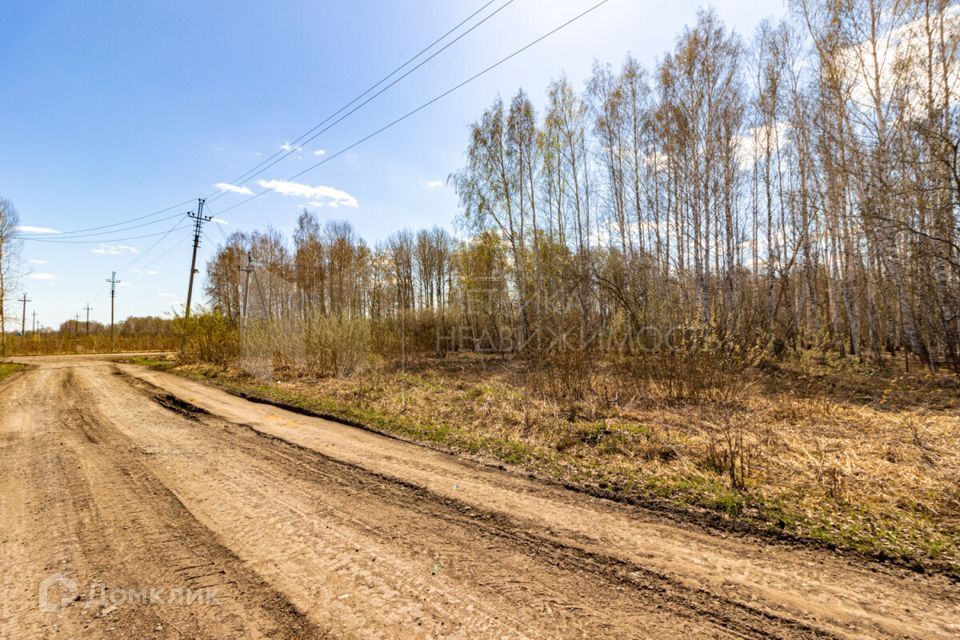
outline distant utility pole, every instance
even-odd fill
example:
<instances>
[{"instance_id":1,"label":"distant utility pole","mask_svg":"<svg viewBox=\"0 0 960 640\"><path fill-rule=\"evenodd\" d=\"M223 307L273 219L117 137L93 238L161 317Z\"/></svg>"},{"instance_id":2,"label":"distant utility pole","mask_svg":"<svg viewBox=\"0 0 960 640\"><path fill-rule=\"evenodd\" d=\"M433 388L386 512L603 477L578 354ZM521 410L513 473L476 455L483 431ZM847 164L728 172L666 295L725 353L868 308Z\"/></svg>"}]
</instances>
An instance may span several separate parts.
<instances>
[{"instance_id":1,"label":"distant utility pole","mask_svg":"<svg viewBox=\"0 0 960 640\"><path fill-rule=\"evenodd\" d=\"M111 285L111 315L110 326L111 348L112 350L114 339L114 317L115 305L116 285L120 283L120 281L116 279L116 272L114 271L109 279L105 281Z\"/></svg>"},{"instance_id":2,"label":"distant utility pole","mask_svg":"<svg viewBox=\"0 0 960 640\"><path fill-rule=\"evenodd\" d=\"M27 303L33 301L28 298L25 292L20 300L18 301L22 302L22 317L21 338L25 337L25 327L26 319L27 315L26 308Z\"/></svg>"},{"instance_id":3,"label":"distant utility pole","mask_svg":"<svg viewBox=\"0 0 960 640\"><path fill-rule=\"evenodd\" d=\"M37 327L37 313L35 309L32 313L32 333L36 335Z\"/></svg>"},{"instance_id":4,"label":"distant utility pole","mask_svg":"<svg viewBox=\"0 0 960 640\"><path fill-rule=\"evenodd\" d=\"M251 252L248 252L247 256L248 258L246 266L239 267L241 271L245 272L245 278L244 293L241 318L241 326L245 326L248 310L249 285L251 273L254 271L254 265Z\"/></svg>"},{"instance_id":5,"label":"distant utility pole","mask_svg":"<svg viewBox=\"0 0 960 640\"><path fill-rule=\"evenodd\" d=\"M196 213L189 211L188 216L194 219L195 223L192 258L189 279L188 291L185 310L185 317L189 319L191 307L194 278L196 271L196 261L202 228L203 223L211 220L211 216L207 216L203 214L203 210L205 203L205 199L201 198L198 201L198 209Z\"/></svg>"},{"instance_id":6,"label":"distant utility pole","mask_svg":"<svg viewBox=\"0 0 960 640\"><path fill-rule=\"evenodd\" d=\"M76 315L75 313L74 324L74 333L75 337L78 337L79 327L79 321L80 315L78 312Z\"/></svg>"},{"instance_id":7,"label":"distant utility pole","mask_svg":"<svg viewBox=\"0 0 960 640\"><path fill-rule=\"evenodd\" d=\"M85 335L89 336L90 330L90 313L92 309L88 303L84 308L86 314Z\"/></svg>"}]
</instances>

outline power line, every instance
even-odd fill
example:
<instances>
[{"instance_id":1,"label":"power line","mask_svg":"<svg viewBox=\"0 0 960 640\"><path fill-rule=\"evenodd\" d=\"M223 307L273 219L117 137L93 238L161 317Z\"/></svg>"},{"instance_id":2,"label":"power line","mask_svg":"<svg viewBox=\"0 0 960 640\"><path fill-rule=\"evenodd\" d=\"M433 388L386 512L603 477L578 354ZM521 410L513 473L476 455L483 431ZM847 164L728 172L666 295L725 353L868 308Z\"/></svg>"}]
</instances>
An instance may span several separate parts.
<instances>
[{"instance_id":1,"label":"power line","mask_svg":"<svg viewBox=\"0 0 960 640\"><path fill-rule=\"evenodd\" d=\"M160 244L172 233L177 230L189 227L191 225L182 225L178 222L165 232L162 236L143 252L138 255L125 266L121 272L122 274L126 274L134 265L142 259Z\"/></svg>"},{"instance_id":2,"label":"power line","mask_svg":"<svg viewBox=\"0 0 960 640\"><path fill-rule=\"evenodd\" d=\"M119 238L105 238L89 240L59 240L35 238L22 238L22 240L36 242L59 244L104 244L112 242L119 242L147 238L165 235L165 231L143 235Z\"/></svg>"},{"instance_id":3,"label":"power line","mask_svg":"<svg viewBox=\"0 0 960 640\"><path fill-rule=\"evenodd\" d=\"M610 1L602 0L584 11L524 46L494 63L460 83L440 94L357 141L286 179L293 180L321 166L391 128L477 79L536 45L592 12ZM221 214L225 213L245 204L271 191L270 189L265 189L234 204L222 210Z\"/></svg>"},{"instance_id":4,"label":"power line","mask_svg":"<svg viewBox=\"0 0 960 640\"><path fill-rule=\"evenodd\" d=\"M123 233L155 225L176 218L182 218L186 213L178 213L173 215L160 218L146 222L129 226L126 226L108 231L84 233L73 232L69 234L64 233L52 234L46 237L40 238L35 238L31 236L23 237L24 240L40 240L53 242L80 239L81 238L101 238L108 242L111 234Z\"/></svg>"},{"instance_id":5,"label":"power line","mask_svg":"<svg viewBox=\"0 0 960 640\"><path fill-rule=\"evenodd\" d=\"M191 203L193 199L189 199L185 201L141 216L132 218L115 223L103 226L72 230L58 233L48 232L39 235L70 235L74 234L100 230L120 226L162 214L177 208L183 207Z\"/></svg>"},{"instance_id":6,"label":"power line","mask_svg":"<svg viewBox=\"0 0 960 640\"><path fill-rule=\"evenodd\" d=\"M173 244L167 249L153 260L143 266L143 269L147 269L155 264L171 253L172 251L180 246L178 237L178 241Z\"/></svg>"},{"instance_id":7,"label":"power line","mask_svg":"<svg viewBox=\"0 0 960 640\"><path fill-rule=\"evenodd\" d=\"M120 272L123 275L127 274L132 267L145 257L166 239L170 234L179 229L185 229L190 225L180 226L178 221L168 229L166 233L144 251L133 258ZM106 289L106 285L103 283L91 302L97 302ZM170 252L167 251L156 259L147 264L144 268L150 267ZM171 249L177 247L176 243Z\"/></svg>"},{"instance_id":8,"label":"power line","mask_svg":"<svg viewBox=\"0 0 960 640\"><path fill-rule=\"evenodd\" d=\"M316 131L398 72L492 4L496 0L490 0L479 9L387 75L369 88L293 141L289 149L276 152L251 169L234 179L230 184L243 185L297 151L299 147L312 141L400 82L447 49L495 16L516 0L509 0L464 32L399 77L321 130ZM212 202L227 193L222 191L214 191L208 197Z\"/></svg>"}]
</instances>

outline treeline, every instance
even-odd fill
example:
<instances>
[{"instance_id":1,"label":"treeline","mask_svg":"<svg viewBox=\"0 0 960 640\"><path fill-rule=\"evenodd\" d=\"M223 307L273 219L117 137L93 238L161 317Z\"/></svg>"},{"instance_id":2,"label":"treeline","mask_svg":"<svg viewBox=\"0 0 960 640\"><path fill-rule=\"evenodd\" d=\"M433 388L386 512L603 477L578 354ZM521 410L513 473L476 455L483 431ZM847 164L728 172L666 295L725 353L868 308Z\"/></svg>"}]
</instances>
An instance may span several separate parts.
<instances>
[{"instance_id":1,"label":"treeline","mask_svg":"<svg viewBox=\"0 0 960 640\"><path fill-rule=\"evenodd\" d=\"M116 323L113 329L114 336L171 336L175 334L175 321L171 318L164 318L157 316L131 316L121 321ZM83 336L87 335L96 336L111 336L111 328L109 324L92 320L88 323L82 318L63 321L57 329L48 329L43 333L55 333L65 336Z\"/></svg>"},{"instance_id":2,"label":"treeline","mask_svg":"<svg viewBox=\"0 0 960 640\"><path fill-rule=\"evenodd\" d=\"M399 349L658 349L698 336L732 348L757 348L774 353L810 348L874 358L903 351L930 365L944 361L960 372L960 118L955 91L960 85L960 10L945 0L853 0L845 3L800 1L783 23L763 22L748 44L708 11L678 37L675 47L649 71L631 57L618 69L598 64L582 92L562 77L549 84L546 104L539 112L523 90L506 103L498 98L471 127L464 166L449 178L460 197L462 241L439 229L397 233L371 248L344 221L321 224L305 210L290 244L276 232L233 235L208 266L210 299L230 318L240 319L246 298L249 316L274 321L348 320L372 323L385 350ZM246 287L248 252L255 263Z\"/></svg>"},{"instance_id":3,"label":"treeline","mask_svg":"<svg viewBox=\"0 0 960 640\"><path fill-rule=\"evenodd\" d=\"M147 351L166 351L180 348L184 336L183 320L147 316L143 317L130 317L116 324L112 333L108 324L91 321L88 326L85 320L72 319L64 322L57 328L47 328L35 331L28 329L25 335L15 334L6 336L6 355L34 355Z\"/></svg>"}]
</instances>

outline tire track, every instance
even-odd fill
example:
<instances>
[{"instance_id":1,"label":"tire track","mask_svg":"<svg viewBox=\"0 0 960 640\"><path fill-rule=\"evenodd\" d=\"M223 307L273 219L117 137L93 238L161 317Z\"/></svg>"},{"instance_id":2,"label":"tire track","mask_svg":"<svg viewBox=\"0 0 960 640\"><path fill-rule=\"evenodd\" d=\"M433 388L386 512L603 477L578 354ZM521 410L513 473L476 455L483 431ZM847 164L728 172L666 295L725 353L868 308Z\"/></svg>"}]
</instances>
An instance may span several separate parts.
<instances>
[{"instance_id":1,"label":"tire track","mask_svg":"<svg viewBox=\"0 0 960 640\"><path fill-rule=\"evenodd\" d=\"M218 637L229 638L272 637L281 638L322 637L326 635L224 548L141 463L136 448L114 448L111 435L84 406L85 396L79 389L74 371L68 368L30 386L29 391L38 399L29 432L22 438L19 454L29 451L22 486L38 507L21 536L35 536L40 542L21 541L20 565L33 565L32 579L19 585L33 592L32 607L22 601L10 623L18 638L26 631L38 637L49 637L51 631L69 631L68 637ZM76 582L76 598L57 612L40 611L37 602L37 578L47 572Z\"/></svg>"}]
</instances>

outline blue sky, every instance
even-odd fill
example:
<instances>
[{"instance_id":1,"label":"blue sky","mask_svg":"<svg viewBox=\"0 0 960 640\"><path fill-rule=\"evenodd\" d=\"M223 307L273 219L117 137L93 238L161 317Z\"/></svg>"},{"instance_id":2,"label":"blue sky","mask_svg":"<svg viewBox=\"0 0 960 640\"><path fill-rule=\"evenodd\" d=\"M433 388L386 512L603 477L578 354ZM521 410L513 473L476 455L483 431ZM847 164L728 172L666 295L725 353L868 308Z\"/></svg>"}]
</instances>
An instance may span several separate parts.
<instances>
[{"instance_id":1,"label":"blue sky","mask_svg":"<svg viewBox=\"0 0 960 640\"><path fill-rule=\"evenodd\" d=\"M104 0L68 1L6 0L0 6L0 195L15 203L24 226L68 231L113 224L210 193L216 183L230 181L304 132L484 4L484 0L330 1L282 0L267 2ZM546 41L378 137L295 180L314 189L301 196L273 192L222 215L228 224L208 225L199 260L203 260L230 230L274 227L289 233L303 204L320 200L320 219L348 219L371 244L404 227L451 226L457 212L455 193L440 182L461 165L469 125L498 94L508 98L522 86L541 107L546 83L563 72L581 87L595 60L618 65L630 51L649 67L672 46L682 27L693 22L701 1L610 0L607 4ZM109 319L109 298L104 279L118 270L117 316L164 314L183 303L189 266L189 233L185 228L162 238L118 239L167 231L175 221L164 220L151 226L106 235L100 244L24 242L22 288L28 292L41 323L50 326L70 318L89 302L95 319ZM593 5L597 0L517 0L379 98L259 177L265 180L284 180L382 126ZM734 1L711 2L723 20L749 40L760 19L785 14L782 0ZM214 214L243 198L230 194L210 205ZM477 20L507 1L497 0Z\"/></svg>"}]
</instances>

